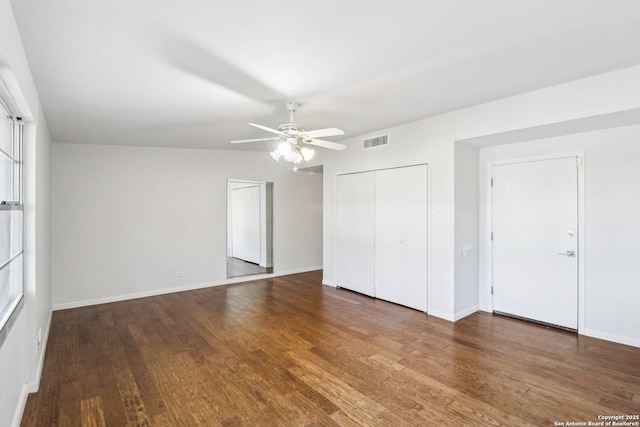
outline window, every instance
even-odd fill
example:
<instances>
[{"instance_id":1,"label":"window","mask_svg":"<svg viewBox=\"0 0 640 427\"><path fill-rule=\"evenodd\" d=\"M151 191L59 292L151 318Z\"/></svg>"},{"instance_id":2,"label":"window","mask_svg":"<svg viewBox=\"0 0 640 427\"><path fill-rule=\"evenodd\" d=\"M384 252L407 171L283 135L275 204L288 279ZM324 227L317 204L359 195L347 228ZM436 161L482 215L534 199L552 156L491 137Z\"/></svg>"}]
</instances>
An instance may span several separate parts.
<instances>
[{"instance_id":1,"label":"window","mask_svg":"<svg viewBox=\"0 0 640 427\"><path fill-rule=\"evenodd\" d=\"M4 334L6 326L13 312L21 301L23 294L23 223L24 213L22 191L22 127L19 120L12 119L6 109L0 101L0 337Z\"/></svg>"}]
</instances>

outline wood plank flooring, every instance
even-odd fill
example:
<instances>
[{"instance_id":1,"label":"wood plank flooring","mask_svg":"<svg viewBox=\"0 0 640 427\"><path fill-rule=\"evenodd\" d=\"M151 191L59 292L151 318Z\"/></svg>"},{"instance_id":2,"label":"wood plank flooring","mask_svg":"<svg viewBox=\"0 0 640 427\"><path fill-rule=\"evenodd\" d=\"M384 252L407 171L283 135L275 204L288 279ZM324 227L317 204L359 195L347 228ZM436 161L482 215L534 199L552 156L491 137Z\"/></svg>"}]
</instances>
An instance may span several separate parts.
<instances>
[{"instance_id":1,"label":"wood plank flooring","mask_svg":"<svg viewBox=\"0 0 640 427\"><path fill-rule=\"evenodd\" d=\"M277 278L55 312L39 392L29 397L23 417L22 426L316 426L321 425L368 426L469 425L548 426L571 421L598 422L598 415L640 414L640 350L487 313L476 313L453 324L407 308L321 285L321 271Z\"/></svg>"}]
</instances>

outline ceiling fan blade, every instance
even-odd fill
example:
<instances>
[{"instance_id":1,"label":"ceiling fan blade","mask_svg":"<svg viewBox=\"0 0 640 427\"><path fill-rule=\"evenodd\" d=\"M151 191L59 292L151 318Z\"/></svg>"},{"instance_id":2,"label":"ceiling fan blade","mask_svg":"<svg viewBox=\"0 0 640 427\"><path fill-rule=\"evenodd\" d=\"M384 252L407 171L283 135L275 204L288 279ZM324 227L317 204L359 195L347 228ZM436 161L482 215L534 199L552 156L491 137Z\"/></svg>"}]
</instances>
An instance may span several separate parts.
<instances>
[{"instance_id":1,"label":"ceiling fan blade","mask_svg":"<svg viewBox=\"0 0 640 427\"><path fill-rule=\"evenodd\" d=\"M347 148L347 146L346 145L328 141L316 139L311 139L309 140L302 140L306 143L312 145L330 149L341 151Z\"/></svg>"},{"instance_id":2,"label":"ceiling fan blade","mask_svg":"<svg viewBox=\"0 0 640 427\"><path fill-rule=\"evenodd\" d=\"M248 139L242 140L238 140L230 141L230 143L244 143L249 142L268 141L278 140L281 138L277 137L272 137L268 138Z\"/></svg>"},{"instance_id":3,"label":"ceiling fan blade","mask_svg":"<svg viewBox=\"0 0 640 427\"><path fill-rule=\"evenodd\" d=\"M275 129L270 128L265 126L253 123L249 123L249 125L266 131L280 135L283 135L283 133Z\"/></svg>"},{"instance_id":4,"label":"ceiling fan blade","mask_svg":"<svg viewBox=\"0 0 640 427\"><path fill-rule=\"evenodd\" d=\"M325 128L327 129L322 129L310 131L305 132L304 135L309 138L327 137L334 136L344 135L344 131L340 129L336 128Z\"/></svg>"}]
</instances>

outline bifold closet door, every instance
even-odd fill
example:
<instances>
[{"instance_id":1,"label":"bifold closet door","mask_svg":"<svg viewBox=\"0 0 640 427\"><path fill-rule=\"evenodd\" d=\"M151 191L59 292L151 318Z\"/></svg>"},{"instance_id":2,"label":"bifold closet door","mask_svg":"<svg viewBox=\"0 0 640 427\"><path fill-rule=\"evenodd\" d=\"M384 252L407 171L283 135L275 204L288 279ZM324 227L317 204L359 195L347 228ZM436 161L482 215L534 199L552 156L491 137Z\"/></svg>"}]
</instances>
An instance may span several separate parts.
<instances>
[{"instance_id":1,"label":"bifold closet door","mask_svg":"<svg viewBox=\"0 0 640 427\"><path fill-rule=\"evenodd\" d=\"M375 171L375 297L427 312L427 165L407 167Z\"/></svg>"},{"instance_id":2,"label":"bifold closet door","mask_svg":"<svg viewBox=\"0 0 640 427\"><path fill-rule=\"evenodd\" d=\"M374 293L374 171L354 174L338 175L336 181L336 257L335 261L336 271L336 286L352 290L372 297Z\"/></svg>"}]
</instances>

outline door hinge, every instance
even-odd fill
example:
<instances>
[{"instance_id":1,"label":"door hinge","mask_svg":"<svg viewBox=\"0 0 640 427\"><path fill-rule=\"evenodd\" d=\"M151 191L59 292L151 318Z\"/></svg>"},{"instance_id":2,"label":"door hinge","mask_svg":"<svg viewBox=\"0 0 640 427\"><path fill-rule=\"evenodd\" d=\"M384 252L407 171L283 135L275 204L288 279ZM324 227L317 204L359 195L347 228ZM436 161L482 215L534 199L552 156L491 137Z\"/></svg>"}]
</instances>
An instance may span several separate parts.
<instances>
[{"instance_id":1,"label":"door hinge","mask_svg":"<svg viewBox=\"0 0 640 427\"><path fill-rule=\"evenodd\" d=\"M576 164L578 165L582 165L583 163L583 159L581 157L577 157L576 160Z\"/></svg>"},{"instance_id":2,"label":"door hinge","mask_svg":"<svg viewBox=\"0 0 640 427\"><path fill-rule=\"evenodd\" d=\"M494 293L494 288L492 285L491 290L491 295L495 294Z\"/></svg>"},{"instance_id":3,"label":"door hinge","mask_svg":"<svg viewBox=\"0 0 640 427\"><path fill-rule=\"evenodd\" d=\"M493 232L491 232L491 238L490 236L492 242L494 239Z\"/></svg>"},{"instance_id":4,"label":"door hinge","mask_svg":"<svg viewBox=\"0 0 640 427\"><path fill-rule=\"evenodd\" d=\"M493 178L491 178L491 184L490 184L492 188L493 186L493 181L494 183Z\"/></svg>"}]
</instances>

